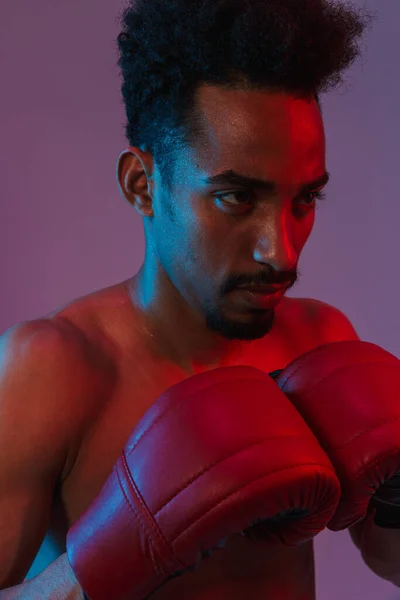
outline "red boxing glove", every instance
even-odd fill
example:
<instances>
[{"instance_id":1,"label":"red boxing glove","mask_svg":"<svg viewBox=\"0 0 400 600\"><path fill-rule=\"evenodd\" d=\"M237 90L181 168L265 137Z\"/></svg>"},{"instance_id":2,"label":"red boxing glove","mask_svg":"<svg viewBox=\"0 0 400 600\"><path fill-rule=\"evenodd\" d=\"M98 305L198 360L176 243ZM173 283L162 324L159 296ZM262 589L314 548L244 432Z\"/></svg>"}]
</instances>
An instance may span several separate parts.
<instances>
[{"instance_id":1,"label":"red boxing glove","mask_svg":"<svg viewBox=\"0 0 400 600\"><path fill-rule=\"evenodd\" d=\"M327 528L336 531L346 528L365 518L372 496L385 484L400 471L400 362L394 355L371 343L354 340L332 343L319 347L303 355L290 364L275 380L303 417L332 461L341 484L342 494L338 508Z\"/></svg>"},{"instance_id":2,"label":"red boxing glove","mask_svg":"<svg viewBox=\"0 0 400 600\"><path fill-rule=\"evenodd\" d=\"M236 533L244 532L254 538L261 534L265 538L289 545L298 545L310 539L325 528L335 511L340 495L340 485L332 465L307 425L270 376L252 367L239 366L218 369L187 379L165 392L150 408L135 428L124 450L100 494L72 527L67 535L67 553L77 580L91 600L129 600L145 598L169 579L195 567L204 552L217 546L220 541Z\"/></svg>"}]
</instances>

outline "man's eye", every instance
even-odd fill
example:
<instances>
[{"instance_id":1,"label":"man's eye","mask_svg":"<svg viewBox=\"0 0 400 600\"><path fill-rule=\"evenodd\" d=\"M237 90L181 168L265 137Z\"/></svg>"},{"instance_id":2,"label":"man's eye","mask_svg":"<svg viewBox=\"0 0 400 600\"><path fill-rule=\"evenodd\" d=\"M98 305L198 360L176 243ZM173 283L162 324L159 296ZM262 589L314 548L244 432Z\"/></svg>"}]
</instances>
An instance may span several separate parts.
<instances>
[{"instance_id":1,"label":"man's eye","mask_svg":"<svg viewBox=\"0 0 400 600\"><path fill-rule=\"evenodd\" d=\"M237 191L235 192L229 192L215 196L216 199L230 205L235 206L241 206L246 204L254 200L254 193L245 191L241 192ZM326 193L319 191L314 191L316 192L311 192L302 197L300 200L305 201L305 205L308 207L312 206L316 201L323 201L326 197ZM229 197L236 198L236 201L229 201L225 199Z\"/></svg>"},{"instance_id":2,"label":"man's eye","mask_svg":"<svg viewBox=\"0 0 400 600\"><path fill-rule=\"evenodd\" d=\"M311 206L317 201L321 201L325 199L327 194L321 191L314 191L316 192L311 192L303 196L303 200L305 200L309 199L310 203L306 202L306 206Z\"/></svg>"},{"instance_id":3,"label":"man's eye","mask_svg":"<svg viewBox=\"0 0 400 600\"><path fill-rule=\"evenodd\" d=\"M226 204L229 204L235 206L240 206L249 202L254 199L254 194L250 192L240 191L230 192L222 194L215 196L216 199L221 201ZM242 200L238 202L230 202L224 199L230 196L238 199Z\"/></svg>"}]
</instances>

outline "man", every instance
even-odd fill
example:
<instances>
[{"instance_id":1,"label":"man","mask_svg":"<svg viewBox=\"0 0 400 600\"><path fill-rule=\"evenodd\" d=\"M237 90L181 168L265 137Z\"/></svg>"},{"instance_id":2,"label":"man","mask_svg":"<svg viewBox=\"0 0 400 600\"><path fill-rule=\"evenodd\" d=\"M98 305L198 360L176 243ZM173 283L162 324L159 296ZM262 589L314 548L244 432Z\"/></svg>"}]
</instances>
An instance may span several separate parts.
<instances>
[{"instance_id":1,"label":"man","mask_svg":"<svg viewBox=\"0 0 400 600\"><path fill-rule=\"evenodd\" d=\"M314 226L316 203L329 179L325 159L325 133L316 90L355 57L354 37L364 30L360 15L323 2L267 2L248 8L244 5L203 3L184 12L184 2L145 1L125 9L125 31L119 36L130 146L119 156L117 173L121 193L143 219L146 236L146 256L140 271L128 280L75 301L45 318L16 325L3 335L0 401L0 600L18 598L83 598L83 593L66 554L66 535L100 493L135 426L165 391L192 377L224 367L246 365L268 374L281 369L311 349L328 342L359 339L350 322L338 309L316 300L284 297L285 292L297 282L299 258ZM256 544L238 533L229 537L224 547L194 569L167 581L150 596L155 599L273 598L310 600L316 597L312 540L293 547L266 541ZM386 549L388 539L400 547L397 531L380 530L367 519L350 530L368 565L380 575L395 582L393 554ZM159 110L192 100L196 110L190 145L177 145L166 116L163 122ZM43 552L49 547L60 557L32 581L22 583L44 539ZM165 63L152 81L147 66L156 64L159 55ZM368 530L367 542L376 554L366 552L360 535ZM166 54L167 40L173 52ZM133 84L142 86L139 95Z\"/></svg>"}]
</instances>

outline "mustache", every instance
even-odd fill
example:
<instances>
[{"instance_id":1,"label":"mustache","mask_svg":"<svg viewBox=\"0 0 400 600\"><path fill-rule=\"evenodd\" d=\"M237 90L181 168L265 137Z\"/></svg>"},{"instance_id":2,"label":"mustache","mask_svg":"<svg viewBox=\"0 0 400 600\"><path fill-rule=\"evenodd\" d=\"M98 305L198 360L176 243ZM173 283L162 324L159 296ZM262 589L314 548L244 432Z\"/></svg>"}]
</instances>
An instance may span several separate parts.
<instances>
[{"instance_id":1,"label":"mustache","mask_svg":"<svg viewBox=\"0 0 400 600\"><path fill-rule=\"evenodd\" d=\"M248 277L238 277L235 283L235 287L242 286L280 286L289 289L294 286L297 282L300 276L299 272L297 270L295 273L291 272L284 272L266 275L265 274L261 274L257 276L253 276L251 279Z\"/></svg>"}]
</instances>

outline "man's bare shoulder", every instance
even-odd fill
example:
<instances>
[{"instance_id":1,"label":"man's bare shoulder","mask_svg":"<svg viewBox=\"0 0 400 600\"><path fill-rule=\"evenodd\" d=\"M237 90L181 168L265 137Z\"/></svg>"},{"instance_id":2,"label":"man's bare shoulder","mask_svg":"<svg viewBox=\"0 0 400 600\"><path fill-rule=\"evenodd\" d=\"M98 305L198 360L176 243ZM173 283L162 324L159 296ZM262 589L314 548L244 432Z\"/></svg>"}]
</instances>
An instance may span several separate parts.
<instances>
[{"instance_id":1,"label":"man's bare shoulder","mask_svg":"<svg viewBox=\"0 0 400 600\"><path fill-rule=\"evenodd\" d=\"M343 311L332 305L323 301L311 298L292 298L286 297L285 312L290 319L301 320L320 334L322 343L328 343L338 341L350 340L359 338L349 318L345 315Z\"/></svg>"},{"instance_id":2,"label":"man's bare shoulder","mask_svg":"<svg viewBox=\"0 0 400 600\"><path fill-rule=\"evenodd\" d=\"M78 329L65 318L58 316L45 317L21 322L11 327L1 335L2 361L4 367L21 358L32 363L36 359L42 362L44 357L57 363L61 358L79 362L78 354L82 347L82 340L78 333Z\"/></svg>"},{"instance_id":3,"label":"man's bare shoulder","mask_svg":"<svg viewBox=\"0 0 400 600\"><path fill-rule=\"evenodd\" d=\"M133 336L135 320L135 313L130 297L126 281L94 291L86 295L72 300L47 316L59 322L69 322L75 329L77 334L81 337L81 341L92 346L92 350L96 350L99 356L103 353L104 358L106 354L110 355L123 348L127 335Z\"/></svg>"},{"instance_id":4,"label":"man's bare shoulder","mask_svg":"<svg viewBox=\"0 0 400 600\"><path fill-rule=\"evenodd\" d=\"M31 377L34 382L34 375L40 374L42 381L46 376L49 382L54 382L54 391L64 385L63 395L70 411L74 409L74 399L77 399L76 405L82 407L82 399L84 398L89 409L91 398L98 398L101 390L107 390L113 379L115 371L111 353L106 350L106 345L99 342L104 338L100 335L95 336L93 332L102 330L98 320L98 314L101 313L100 302L95 299L101 297L101 293L72 301L63 308L41 318L22 322L11 327L0 336L0 352L1 372L3 377L12 374L14 380Z\"/></svg>"},{"instance_id":5,"label":"man's bare shoulder","mask_svg":"<svg viewBox=\"0 0 400 600\"><path fill-rule=\"evenodd\" d=\"M88 395L100 373L107 373L110 366L105 356L80 327L61 313L52 316L19 323L8 329L0 338L0 349L1 371L3 376L10 371L15 371L22 378L31 371L40 373L43 378L47 376L53 377L55 386L58 382L67 383L67 391L71 389L71 397L74 391L79 394L78 390L84 390Z\"/></svg>"},{"instance_id":6,"label":"man's bare shoulder","mask_svg":"<svg viewBox=\"0 0 400 600\"><path fill-rule=\"evenodd\" d=\"M2 416L0 427L4 434L15 431L15 423L18 423L18 434L10 440L9 450L12 455L28 461L37 472L42 471L53 477L61 476L69 463L69 457L79 436L95 407L94 398L96 390L100 387L98 378L93 375L92 357L80 334L68 320L44 318L20 323L10 328L0 338L0 399Z\"/></svg>"}]
</instances>

